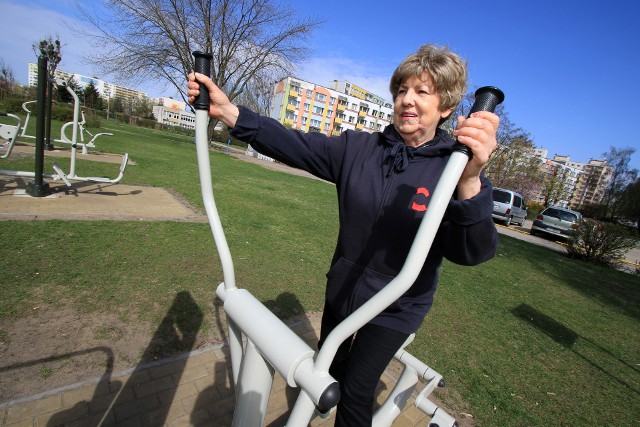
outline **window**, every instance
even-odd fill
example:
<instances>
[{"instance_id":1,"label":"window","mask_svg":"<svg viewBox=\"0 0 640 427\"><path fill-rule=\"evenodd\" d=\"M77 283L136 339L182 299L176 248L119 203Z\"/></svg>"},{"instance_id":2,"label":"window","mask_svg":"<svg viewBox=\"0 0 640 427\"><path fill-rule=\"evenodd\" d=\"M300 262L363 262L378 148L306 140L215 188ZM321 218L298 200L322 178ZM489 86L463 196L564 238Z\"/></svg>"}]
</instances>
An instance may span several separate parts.
<instances>
[{"instance_id":1,"label":"window","mask_svg":"<svg viewBox=\"0 0 640 427\"><path fill-rule=\"evenodd\" d=\"M508 192L496 189L494 189L493 192L493 200L494 202L505 203L510 203L511 199L511 194Z\"/></svg>"},{"instance_id":2,"label":"window","mask_svg":"<svg viewBox=\"0 0 640 427\"><path fill-rule=\"evenodd\" d=\"M514 194L514 206L519 207L523 207L522 198L519 196Z\"/></svg>"},{"instance_id":3,"label":"window","mask_svg":"<svg viewBox=\"0 0 640 427\"><path fill-rule=\"evenodd\" d=\"M307 97L311 97L312 95L312 90L308 89L306 91L306 95Z\"/></svg>"},{"instance_id":4,"label":"window","mask_svg":"<svg viewBox=\"0 0 640 427\"><path fill-rule=\"evenodd\" d=\"M320 93L316 93L315 98L316 100L320 102L324 102L326 99L326 95Z\"/></svg>"},{"instance_id":5,"label":"window","mask_svg":"<svg viewBox=\"0 0 640 427\"><path fill-rule=\"evenodd\" d=\"M310 108L310 105L307 101L304 105L304 111L307 111L308 112Z\"/></svg>"},{"instance_id":6,"label":"window","mask_svg":"<svg viewBox=\"0 0 640 427\"><path fill-rule=\"evenodd\" d=\"M313 110L314 115L315 114L322 115L324 112L324 108L316 106L315 106Z\"/></svg>"}]
</instances>

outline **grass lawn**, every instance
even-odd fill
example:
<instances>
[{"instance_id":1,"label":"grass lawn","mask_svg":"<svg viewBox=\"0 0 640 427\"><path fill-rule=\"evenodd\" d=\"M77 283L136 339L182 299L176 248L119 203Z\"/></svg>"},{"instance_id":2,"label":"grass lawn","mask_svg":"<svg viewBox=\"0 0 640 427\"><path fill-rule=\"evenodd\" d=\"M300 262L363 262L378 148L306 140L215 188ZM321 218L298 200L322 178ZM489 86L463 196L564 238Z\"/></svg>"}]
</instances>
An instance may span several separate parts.
<instances>
[{"instance_id":1,"label":"grass lawn","mask_svg":"<svg viewBox=\"0 0 640 427\"><path fill-rule=\"evenodd\" d=\"M640 425L640 277L571 260L554 251L503 236L497 258L477 267L461 267L445 261L435 303L409 351L443 374L448 386L437 393L449 407L465 409L480 426L613 425ZM0 319L17 319L28 315L35 301L46 301L54 306L70 306L86 315L110 309L127 322L143 320L159 324L178 292L187 291L205 316L199 334L206 338L215 322L215 287L223 279L208 224L168 222L3 221L0 250ZM238 285L246 288L283 318L322 308L326 271L334 248L337 231L335 190L331 184L276 172L217 153L212 153L213 177L217 203L234 260ZM127 168L123 183L161 186L177 191L195 206L201 206L194 145L189 137L108 122L101 129L115 134L97 141L98 150L128 154L136 164ZM83 175L113 175L118 166L79 160L77 171ZM5 169L33 170L32 160L11 157L0 164ZM44 171L52 170L48 158ZM0 330L0 341L7 332Z\"/></svg>"}]
</instances>

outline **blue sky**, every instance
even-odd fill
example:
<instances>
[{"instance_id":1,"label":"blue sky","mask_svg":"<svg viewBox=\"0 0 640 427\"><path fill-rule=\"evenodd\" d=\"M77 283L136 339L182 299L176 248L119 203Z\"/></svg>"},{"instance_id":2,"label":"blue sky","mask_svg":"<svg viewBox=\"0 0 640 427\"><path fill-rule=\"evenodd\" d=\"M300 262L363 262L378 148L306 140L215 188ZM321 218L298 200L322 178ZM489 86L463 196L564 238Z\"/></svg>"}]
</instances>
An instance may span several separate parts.
<instances>
[{"instance_id":1,"label":"blue sky","mask_svg":"<svg viewBox=\"0 0 640 427\"><path fill-rule=\"evenodd\" d=\"M326 21L310 40L314 55L297 72L298 77L323 85L334 79L351 81L388 98L388 80L398 63L425 42L446 45L468 61L470 87L493 85L500 87L506 94L505 106L512 122L530 133L536 145L556 154L569 155L573 161L587 162L591 158L598 158L612 146L619 148L632 147L637 150L631 161L631 166L640 169L640 137L636 129L640 91L640 31L637 27L640 16L640 2L633 0L616 0L601 2L591 0L531 1L495 0L491 2L436 2L428 0L409 0L399 3L377 0L364 2L327 0L320 2L300 0L289 2L300 17L316 17ZM0 57L10 66L20 83L26 83L27 63L36 59L30 45L48 35L59 35L63 45L63 61L58 68L95 76L90 65L83 63L82 57L93 48L69 28L78 23L72 0L17 2L13 0L0 0L3 19L3 36L0 40ZM172 90L151 83L143 89L151 96L173 96Z\"/></svg>"}]
</instances>

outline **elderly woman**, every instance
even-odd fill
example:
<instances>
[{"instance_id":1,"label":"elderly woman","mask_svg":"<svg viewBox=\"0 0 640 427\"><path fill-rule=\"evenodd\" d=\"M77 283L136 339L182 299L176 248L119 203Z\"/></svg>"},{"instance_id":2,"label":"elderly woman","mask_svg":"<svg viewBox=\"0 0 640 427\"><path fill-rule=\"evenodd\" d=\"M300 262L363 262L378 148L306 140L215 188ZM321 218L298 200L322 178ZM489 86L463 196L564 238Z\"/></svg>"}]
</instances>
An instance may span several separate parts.
<instances>
[{"instance_id":1,"label":"elderly woman","mask_svg":"<svg viewBox=\"0 0 640 427\"><path fill-rule=\"evenodd\" d=\"M467 74L465 62L447 48L425 45L401 62L391 78L390 89L394 102L394 121L383 132L373 133L347 131L336 137L287 129L278 122L231 103L223 92L205 75L189 75L188 94L191 103L199 93L198 81L203 83L210 93L209 115L225 123L233 136L250 144L261 153L335 183L339 205L339 236L327 278L325 302L319 347L335 326L393 279L401 269L434 189L451 153L455 141L439 127L455 109L465 92ZM460 117L454 135L463 144L470 148L473 154L460 179L419 277L409 291L342 344L329 371L340 384L341 398L336 415L336 426L370 426L375 389L381 375L393 356L410 334L417 330L431 307L438 277L438 271L444 257L457 264L474 265L494 257L498 238L491 216L493 206L491 184L483 177L482 170L493 150L497 147L496 136L499 120L494 113L479 111L466 118Z\"/></svg>"}]
</instances>

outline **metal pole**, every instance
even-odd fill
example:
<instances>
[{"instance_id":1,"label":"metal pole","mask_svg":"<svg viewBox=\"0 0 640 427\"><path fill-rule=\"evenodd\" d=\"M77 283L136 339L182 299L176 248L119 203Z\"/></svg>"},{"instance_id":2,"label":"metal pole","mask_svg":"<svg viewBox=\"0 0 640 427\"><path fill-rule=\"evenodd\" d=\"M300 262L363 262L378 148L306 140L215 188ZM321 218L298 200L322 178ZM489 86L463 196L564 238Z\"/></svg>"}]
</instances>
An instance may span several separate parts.
<instances>
[{"instance_id":1,"label":"metal pole","mask_svg":"<svg viewBox=\"0 0 640 427\"><path fill-rule=\"evenodd\" d=\"M43 180L44 158L44 143L46 99L47 73L47 66L48 60L41 55L38 59L38 76L37 99L36 143L35 160L35 179L27 184L27 194L36 197L44 197L50 192L49 184Z\"/></svg>"},{"instance_id":2,"label":"metal pole","mask_svg":"<svg viewBox=\"0 0 640 427\"><path fill-rule=\"evenodd\" d=\"M47 79L47 102L46 121L45 144L45 148L49 151L51 151L55 148L51 142L51 131L52 109L53 87L53 82L49 79Z\"/></svg>"}]
</instances>

